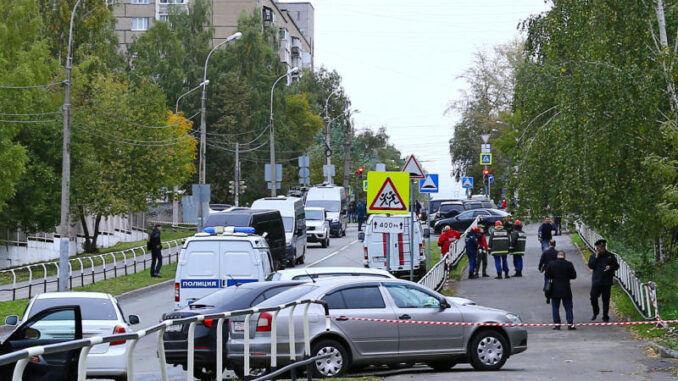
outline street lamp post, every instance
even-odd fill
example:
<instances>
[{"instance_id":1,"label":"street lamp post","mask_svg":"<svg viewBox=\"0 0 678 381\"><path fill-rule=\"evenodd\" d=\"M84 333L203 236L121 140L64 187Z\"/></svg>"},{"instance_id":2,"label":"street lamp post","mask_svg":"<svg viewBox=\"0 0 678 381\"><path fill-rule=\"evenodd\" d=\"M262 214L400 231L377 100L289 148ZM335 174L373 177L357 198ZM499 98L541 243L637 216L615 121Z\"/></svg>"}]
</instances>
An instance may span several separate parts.
<instances>
[{"instance_id":1,"label":"street lamp post","mask_svg":"<svg viewBox=\"0 0 678 381\"><path fill-rule=\"evenodd\" d=\"M68 287L70 243L73 238L70 226L71 222L70 203L70 188L71 166L70 148L71 144L70 120L71 98L71 83L73 26L76 9L80 4L82 0L77 0L72 10L69 29L67 52L65 70L63 116L64 117L63 124L62 179L61 199L60 232L60 255L59 266L58 291L67 291Z\"/></svg>"},{"instance_id":2,"label":"street lamp post","mask_svg":"<svg viewBox=\"0 0 678 381\"><path fill-rule=\"evenodd\" d=\"M330 93L326 100L324 108L325 120L325 130L324 134L325 142L325 152L327 172L327 178L326 180L329 185L332 185L333 181L331 173L329 169L331 164L331 148L330 144L331 132L331 124L332 120L330 119L328 107L329 101L332 96L336 94L338 89L336 89L331 93Z\"/></svg>"},{"instance_id":3,"label":"street lamp post","mask_svg":"<svg viewBox=\"0 0 678 381\"><path fill-rule=\"evenodd\" d=\"M270 157L271 187L271 196L274 197L276 196L277 178L275 156L274 124L273 103L274 90L279 81L285 78L291 74L298 72L298 67L294 67L290 69L284 74L275 80L271 89L270 104L269 136L270 138Z\"/></svg>"},{"instance_id":4,"label":"street lamp post","mask_svg":"<svg viewBox=\"0 0 678 381\"><path fill-rule=\"evenodd\" d=\"M194 91L200 88L209 84L209 80L205 81L207 82L201 82L200 84L186 92L182 94L177 98L175 106L175 114L179 113L178 112L178 108L179 102L184 96L188 95Z\"/></svg>"}]
</instances>

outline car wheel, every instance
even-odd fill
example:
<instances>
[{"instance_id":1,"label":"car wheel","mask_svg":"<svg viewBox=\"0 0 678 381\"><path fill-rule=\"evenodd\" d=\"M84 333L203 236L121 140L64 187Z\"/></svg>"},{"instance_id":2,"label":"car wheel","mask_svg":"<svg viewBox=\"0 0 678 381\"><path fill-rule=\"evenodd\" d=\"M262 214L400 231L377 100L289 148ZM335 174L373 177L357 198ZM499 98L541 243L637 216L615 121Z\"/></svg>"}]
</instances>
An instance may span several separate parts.
<instances>
[{"instance_id":1,"label":"car wheel","mask_svg":"<svg viewBox=\"0 0 678 381\"><path fill-rule=\"evenodd\" d=\"M254 378L262 376L268 373L269 373L269 368L250 368L250 378L254 377ZM233 366L233 371L240 380L244 380L245 378L244 374L244 370L242 366L236 365L237 366Z\"/></svg>"},{"instance_id":2,"label":"car wheel","mask_svg":"<svg viewBox=\"0 0 678 381\"><path fill-rule=\"evenodd\" d=\"M325 247L329 247L330 245L330 239L328 236L326 239Z\"/></svg>"},{"instance_id":3,"label":"car wheel","mask_svg":"<svg viewBox=\"0 0 678 381\"><path fill-rule=\"evenodd\" d=\"M331 339L326 339L319 341L313 345L312 353L316 355L325 355L329 353L330 357L316 361L313 366L313 373L315 377L323 378L336 377L342 376L350 366L347 350L338 342Z\"/></svg>"},{"instance_id":4,"label":"car wheel","mask_svg":"<svg viewBox=\"0 0 678 381\"><path fill-rule=\"evenodd\" d=\"M504 364L509 356L507 340L498 332L490 330L483 330L476 334L472 339L469 348L470 361L472 366L477 370L499 370Z\"/></svg>"},{"instance_id":5,"label":"car wheel","mask_svg":"<svg viewBox=\"0 0 678 381\"><path fill-rule=\"evenodd\" d=\"M436 371L441 372L447 371L449 370L456 365L456 362L449 360L439 360L435 361L432 361L426 362L426 365L432 368Z\"/></svg>"}]
</instances>

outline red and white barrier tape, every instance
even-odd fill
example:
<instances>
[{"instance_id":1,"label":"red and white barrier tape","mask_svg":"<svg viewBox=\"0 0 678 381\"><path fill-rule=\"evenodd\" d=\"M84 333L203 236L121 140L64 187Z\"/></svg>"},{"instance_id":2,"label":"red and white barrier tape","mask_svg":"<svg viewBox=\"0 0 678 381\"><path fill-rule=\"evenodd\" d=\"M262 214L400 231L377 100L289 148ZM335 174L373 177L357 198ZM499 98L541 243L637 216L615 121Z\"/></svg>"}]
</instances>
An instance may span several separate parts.
<instances>
[{"instance_id":1,"label":"red and white barrier tape","mask_svg":"<svg viewBox=\"0 0 678 381\"><path fill-rule=\"evenodd\" d=\"M353 317L339 316L334 316L331 318L339 321L346 320L386 323L408 324L431 325L458 326L479 326L502 327L543 327L570 326L566 323L502 323L480 322L451 322L429 321L403 320L371 318ZM573 326L628 326L637 325L678 324L678 320L662 320L660 321L642 321L628 322L574 323Z\"/></svg>"}]
</instances>

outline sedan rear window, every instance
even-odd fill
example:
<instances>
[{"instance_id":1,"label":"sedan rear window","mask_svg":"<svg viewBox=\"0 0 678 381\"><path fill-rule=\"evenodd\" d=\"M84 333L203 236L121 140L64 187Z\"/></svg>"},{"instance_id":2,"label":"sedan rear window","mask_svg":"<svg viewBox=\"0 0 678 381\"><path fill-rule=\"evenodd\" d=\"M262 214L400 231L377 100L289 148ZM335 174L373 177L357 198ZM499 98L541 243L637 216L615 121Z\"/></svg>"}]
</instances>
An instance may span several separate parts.
<instances>
[{"instance_id":1,"label":"sedan rear window","mask_svg":"<svg viewBox=\"0 0 678 381\"><path fill-rule=\"evenodd\" d=\"M305 299L304 296L312 291L317 288L317 286L311 285L300 285L270 298L264 301L257 306L262 308L266 307L270 307L288 303L300 299Z\"/></svg>"},{"instance_id":2,"label":"sedan rear window","mask_svg":"<svg viewBox=\"0 0 678 381\"><path fill-rule=\"evenodd\" d=\"M99 298L79 298L53 298L37 299L31 307L30 311L29 318L46 309L59 306L76 305L80 306L81 314L83 320L118 320L115 308L109 299Z\"/></svg>"}]
</instances>

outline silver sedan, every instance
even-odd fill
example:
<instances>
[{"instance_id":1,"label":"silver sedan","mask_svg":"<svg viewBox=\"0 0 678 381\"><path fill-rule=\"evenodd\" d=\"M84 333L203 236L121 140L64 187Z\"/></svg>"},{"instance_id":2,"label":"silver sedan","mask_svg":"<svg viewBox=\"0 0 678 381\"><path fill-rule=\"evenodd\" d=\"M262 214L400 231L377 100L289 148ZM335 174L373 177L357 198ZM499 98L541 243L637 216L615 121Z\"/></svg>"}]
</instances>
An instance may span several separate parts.
<instances>
[{"instance_id":1,"label":"silver sedan","mask_svg":"<svg viewBox=\"0 0 678 381\"><path fill-rule=\"evenodd\" d=\"M447 297L408 281L393 279L362 278L358 279L334 278L296 287L263 302L256 307L276 306L297 299L319 299L327 302L332 316L330 330L326 330L323 308L314 304L309 308L311 347L311 355L331 354L330 358L316 362L313 368L316 377L339 377L352 366L384 364L393 365L405 363L422 362L439 371L447 370L459 363L470 363L477 370L499 370L509 357L527 350L527 332L524 327L496 326L413 324L406 321L501 323L521 323L517 315L501 310L478 306L467 300ZM269 367L271 348L271 316L268 312L253 315L250 324L250 338L251 368ZM277 319L277 366L290 364L288 323L290 318L289 309L280 312ZM233 320L228 341L228 362L235 367L243 367L243 321ZM303 306L294 310L296 359L303 359ZM386 318L387 322L373 320Z\"/></svg>"}]
</instances>

